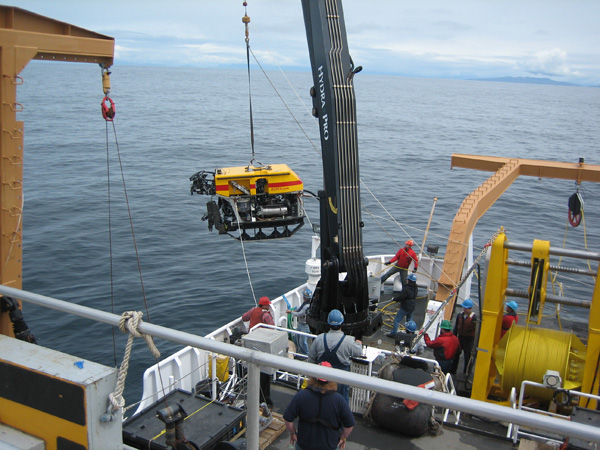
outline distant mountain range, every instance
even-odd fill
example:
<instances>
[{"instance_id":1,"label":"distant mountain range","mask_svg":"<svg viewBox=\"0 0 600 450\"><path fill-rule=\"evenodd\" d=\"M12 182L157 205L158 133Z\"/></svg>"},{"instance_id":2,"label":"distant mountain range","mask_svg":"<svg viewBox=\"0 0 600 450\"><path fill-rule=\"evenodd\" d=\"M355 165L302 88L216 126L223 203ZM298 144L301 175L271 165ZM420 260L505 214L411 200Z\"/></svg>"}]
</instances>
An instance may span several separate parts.
<instances>
[{"instance_id":1,"label":"distant mountain range","mask_svg":"<svg viewBox=\"0 0 600 450\"><path fill-rule=\"evenodd\" d=\"M474 81L487 81L504 82L519 83L540 84L549 85L572 86L580 86L572 83L562 82L556 81L548 78L526 77L500 77L498 78L476 79Z\"/></svg>"}]
</instances>

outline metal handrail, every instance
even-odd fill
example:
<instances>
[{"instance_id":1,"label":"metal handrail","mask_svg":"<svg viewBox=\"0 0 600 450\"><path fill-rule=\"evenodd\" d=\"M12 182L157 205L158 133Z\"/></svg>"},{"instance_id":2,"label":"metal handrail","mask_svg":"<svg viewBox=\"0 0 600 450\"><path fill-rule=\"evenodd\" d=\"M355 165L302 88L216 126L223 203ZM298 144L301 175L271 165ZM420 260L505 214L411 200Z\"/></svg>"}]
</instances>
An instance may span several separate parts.
<instances>
[{"instance_id":1,"label":"metal handrail","mask_svg":"<svg viewBox=\"0 0 600 450\"><path fill-rule=\"evenodd\" d=\"M279 369L319 378L323 378L396 397L406 398L441 408L446 408L494 420L513 423L539 430L556 433L593 442L600 443L600 429L594 426L582 424L498 405L407 385L387 380L321 366L261 352L149 323L140 323L138 331L151 336L248 361L249 374L248 381L247 425L248 449L258 449L259 374L261 366ZM0 286L0 294L9 296L38 305L111 325L115 327L119 326L120 316L110 313L25 291L5 286Z\"/></svg>"}]
</instances>

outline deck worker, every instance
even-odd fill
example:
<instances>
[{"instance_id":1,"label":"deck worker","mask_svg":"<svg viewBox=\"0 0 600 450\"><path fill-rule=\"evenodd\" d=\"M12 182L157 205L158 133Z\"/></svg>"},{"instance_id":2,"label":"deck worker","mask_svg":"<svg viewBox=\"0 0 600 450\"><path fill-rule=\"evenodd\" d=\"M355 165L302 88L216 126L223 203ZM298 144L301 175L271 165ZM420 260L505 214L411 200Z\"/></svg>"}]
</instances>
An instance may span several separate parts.
<instances>
[{"instance_id":1,"label":"deck worker","mask_svg":"<svg viewBox=\"0 0 600 450\"><path fill-rule=\"evenodd\" d=\"M295 317L297 317L298 324L297 325L297 330L307 333L310 333L310 328L307 322L306 316L312 299L312 291L307 288L303 292L303 302L296 310L286 310L286 313L291 313ZM308 336L302 335L295 335L298 349L300 353L308 355Z\"/></svg>"},{"instance_id":2,"label":"deck worker","mask_svg":"<svg viewBox=\"0 0 600 450\"><path fill-rule=\"evenodd\" d=\"M501 334L500 337L502 338L507 331L512 327L513 323L518 324L518 316L516 312L518 308L518 304L514 301L511 301L506 304L506 312L503 317L502 322Z\"/></svg>"},{"instance_id":3,"label":"deck worker","mask_svg":"<svg viewBox=\"0 0 600 450\"><path fill-rule=\"evenodd\" d=\"M405 326L405 332L397 335L396 341L403 342L400 346L409 351L411 355L421 356L424 352L424 344L422 339L419 339L415 345L415 341L418 336L416 333L417 325L413 320L406 322Z\"/></svg>"},{"instance_id":4,"label":"deck worker","mask_svg":"<svg viewBox=\"0 0 600 450\"><path fill-rule=\"evenodd\" d=\"M411 238L405 242L405 246L399 249L395 256L389 261L384 264L389 265L395 264L386 272L386 274L381 277L381 284L382 286L387 279L396 273L399 273L403 288L407 282L407 277L410 265L414 262L413 273L417 271L418 265L418 257L412 247L415 243Z\"/></svg>"},{"instance_id":5,"label":"deck worker","mask_svg":"<svg viewBox=\"0 0 600 450\"><path fill-rule=\"evenodd\" d=\"M416 282L418 277L413 273L407 276L407 281L403 285L402 290L391 300L395 302L401 302L394 320L392 331L385 336L395 338L402 320L406 317L406 321L412 321L412 315L415 309L418 292L418 288Z\"/></svg>"},{"instance_id":6,"label":"deck worker","mask_svg":"<svg viewBox=\"0 0 600 450\"><path fill-rule=\"evenodd\" d=\"M242 315L242 320L249 323L248 329L250 330L257 324L262 323L270 325L274 325L273 317L270 311L270 307L271 303L268 297L261 297L259 300L259 306L251 309ZM260 377L261 402L267 403L267 406L272 407L273 403L270 397L270 374L261 372Z\"/></svg>"},{"instance_id":7,"label":"deck worker","mask_svg":"<svg viewBox=\"0 0 600 450\"><path fill-rule=\"evenodd\" d=\"M346 440L352 431L355 424L355 420L348 404L337 391L337 383L321 378L309 377L307 387L296 393L287 407L283 416L286 427L290 434L290 444L301 450L330 450L346 448ZM324 361L319 364L326 367L331 367L330 363ZM298 426L297 431L294 423L298 417Z\"/></svg>"},{"instance_id":8,"label":"deck worker","mask_svg":"<svg viewBox=\"0 0 600 450\"><path fill-rule=\"evenodd\" d=\"M244 322L249 322L248 329L252 329L256 324L262 323L270 325L274 325L273 317L270 311L270 307L271 303L268 297L261 297L259 301L259 306L252 308L241 316Z\"/></svg>"},{"instance_id":9,"label":"deck worker","mask_svg":"<svg viewBox=\"0 0 600 450\"><path fill-rule=\"evenodd\" d=\"M470 298L466 298L460 306L463 308L462 312L457 315L453 332L458 337L464 357L463 373L467 373L468 366L474 342L476 332L477 320L476 314L472 310L473 302ZM455 360L455 364L452 371L456 372L459 362L460 352Z\"/></svg>"},{"instance_id":10,"label":"deck worker","mask_svg":"<svg viewBox=\"0 0 600 450\"><path fill-rule=\"evenodd\" d=\"M434 357L438 362L442 371L445 373L451 373L453 362L460 354L461 349L459 339L452 333L452 323L447 320L443 320L440 326L441 330L441 334L436 339L432 341L426 333L424 337L426 346L434 349Z\"/></svg>"},{"instance_id":11,"label":"deck worker","mask_svg":"<svg viewBox=\"0 0 600 450\"><path fill-rule=\"evenodd\" d=\"M325 361L329 362L333 368L350 371L351 357L357 357L362 355L362 342L351 336L345 335L341 328L344 318L343 314L338 309L332 309L328 316L328 323L330 327L330 331L318 335L314 340L309 350L308 357L308 362L317 363ZM349 403L349 385L338 384L338 391L344 398Z\"/></svg>"}]
</instances>

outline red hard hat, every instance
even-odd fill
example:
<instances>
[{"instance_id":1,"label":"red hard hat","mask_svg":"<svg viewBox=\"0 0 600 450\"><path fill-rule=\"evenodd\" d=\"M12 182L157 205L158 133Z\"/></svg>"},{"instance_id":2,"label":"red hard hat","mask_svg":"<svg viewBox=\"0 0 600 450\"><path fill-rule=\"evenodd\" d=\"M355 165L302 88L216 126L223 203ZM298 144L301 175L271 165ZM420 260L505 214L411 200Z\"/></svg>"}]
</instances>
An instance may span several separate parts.
<instances>
[{"instance_id":1,"label":"red hard hat","mask_svg":"<svg viewBox=\"0 0 600 450\"><path fill-rule=\"evenodd\" d=\"M259 301L259 305L264 306L266 305L270 305L271 303L268 297L261 297Z\"/></svg>"},{"instance_id":2,"label":"red hard hat","mask_svg":"<svg viewBox=\"0 0 600 450\"><path fill-rule=\"evenodd\" d=\"M323 361L318 364L325 367L330 367L331 369L332 365L329 362L325 361ZM329 381L328 380L320 378L318 378L318 381L325 382Z\"/></svg>"},{"instance_id":3,"label":"red hard hat","mask_svg":"<svg viewBox=\"0 0 600 450\"><path fill-rule=\"evenodd\" d=\"M412 246L414 245L414 241L411 239L408 240L404 243L407 245Z\"/></svg>"}]
</instances>

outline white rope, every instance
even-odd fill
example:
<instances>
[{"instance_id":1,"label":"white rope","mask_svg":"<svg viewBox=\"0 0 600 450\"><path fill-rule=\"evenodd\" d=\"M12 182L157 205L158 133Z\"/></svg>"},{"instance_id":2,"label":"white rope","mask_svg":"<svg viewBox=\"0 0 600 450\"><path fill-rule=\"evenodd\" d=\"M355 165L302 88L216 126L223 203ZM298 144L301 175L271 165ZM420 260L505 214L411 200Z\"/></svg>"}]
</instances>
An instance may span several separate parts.
<instances>
[{"instance_id":1,"label":"white rope","mask_svg":"<svg viewBox=\"0 0 600 450\"><path fill-rule=\"evenodd\" d=\"M113 410L121 409L125 406L125 401L122 395L124 390L131 353L133 341L135 337L143 337L155 359L160 357L160 353L155 345L152 336L138 332L138 328L142 320L143 313L139 311L127 311L122 314L119 324L119 329L124 333L129 332L128 339L122 363L120 367L115 391L109 394L110 404ZM109 415L111 409L109 405Z\"/></svg>"},{"instance_id":2,"label":"white rope","mask_svg":"<svg viewBox=\"0 0 600 450\"><path fill-rule=\"evenodd\" d=\"M256 299L256 294L254 289L252 280L247 259L245 249L244 242L242 234L241 219L237 207L237 201L235 198L233 208L238 224L239 242L240 240L241 245L244 262L249 283L252 294L254 300L255 306L258 306L258 303Z\"/></svg>"}]
</instances>

